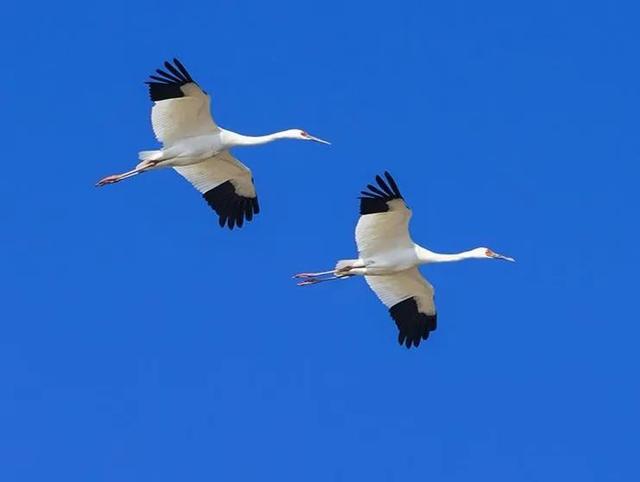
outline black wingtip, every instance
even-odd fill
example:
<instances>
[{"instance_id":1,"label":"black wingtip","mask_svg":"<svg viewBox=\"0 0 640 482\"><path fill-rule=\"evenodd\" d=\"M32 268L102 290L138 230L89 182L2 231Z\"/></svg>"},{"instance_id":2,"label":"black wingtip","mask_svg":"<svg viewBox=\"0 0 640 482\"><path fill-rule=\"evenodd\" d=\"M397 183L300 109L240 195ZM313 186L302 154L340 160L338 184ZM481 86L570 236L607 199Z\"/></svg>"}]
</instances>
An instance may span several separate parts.
<instances>
[{"instance_id":1,"label":"black wingtip","mask_svg":"<svg viewBox=\"0 0 640 482\"><path fill-rule=\"evenodd\" d=\"M182 83L183 81L184 80L179 77L181 76L176 76L171 73L171 74L163 70L158 68L156 71L160 76L166 79L165 82L168 81L176 83ZM165 61L165 66L168 65Z\"/></svg>"},{"instance_id":2,"label":"black wingtip","mask_svg":"<svg viewBox=\"0 0 640 482\"><path fill-rule=\"evenodd\" d=\"M147 81L146 83L149 89L149 94L152 101L156 102L164 100L184 97L184 93L181 89L179 84L173 83L164 83Z\"/></svg>"},{"instance_id":3,"label":"black wingtip","mask_svg":"<svg viewBox=\"0 0 640 482\"><path fill-rule=\"evenodd\" d=\"M361 191L360 215L364 215L390 211L387 203L395 199L402 199L402 196L395 181L386 170L384 174L386 181L379 175L374 176L378 187L372 184L367 185L367 190Z\"/></svg>"},{"instance_id":4,"label":"black wingtip","mask_svg":"<svg viewBox=\"0 0 640 482\"><path fill-rule=\"evenodd\" d=\"M184 97L181 87L188 83L194 82L192 78L184 66L179 60L174 58L174 65L167 61L163 62L163 65L166 70L159 68L155 70L156 75L150 75L150 80L145 82L149 87L150 98L154 101L158 101L167 99Z\"/></svg>"},{"instance_id":5,"label":"black wingtip","mask_svg":"<svg viewBox=\"0 0 640 482\"><path fill-rule=\"evenodd\" d=\"M407 348L418 347L422 340L428 339L430 333L436 329L437 325L437 314L428 315L419 311L415 298L410 298L396 304L389 309L391 316L394 320L399 331L398 336L398 342Z\"/></svg>"},{"instance_id":6,"label":"black wingtip","mask_svg":"<svg viewBox=\"0 0 640 482\"><path fill-rule=\"evenodd\" d=\"M398 198L402 198L402 196L398 187L397 184L394 179L388 171L385 171L384 174L387 181L393 192Z\"/></svg>"},{"instance_id":7,"label":"black wingtip","mask_svg":"<svg viewBox=\"0 0 640 482\"><path fill-rule=\"evenodd\" d=\"M257 197L248 197L242 196L236 193L235 188L231 181L227 181L204 193L203 197L212 209L218 214L220 227L227 227L232 231L235 227L242 228L245 223L251 221L259 212L259 206Z\"/></svg>"},{"instance_id":8,"label":"black wingtip","mask_svg":"<svg viewBox=\"0 0 640 482\"><path fill-rule=\"evenodd\" d=\"M176 66L182 73L189 82L193 82L192 78L185 67L184 66L179 60L179 59L174 57L173 61Z\"/></svg>"},{"instance_id":9,"label":"black wingtip","mask_svg":"<svg viewBox=\"0 0 640 482\"><path fill-rule=\"evenodd\" d=\"M182 82L187 83L188 81L187 77L182 74L179 70L166 60L164 63L165 68L167 68L176 79ZM160 71L160 69L157 70Z\"/></svg>"}]
</instances>

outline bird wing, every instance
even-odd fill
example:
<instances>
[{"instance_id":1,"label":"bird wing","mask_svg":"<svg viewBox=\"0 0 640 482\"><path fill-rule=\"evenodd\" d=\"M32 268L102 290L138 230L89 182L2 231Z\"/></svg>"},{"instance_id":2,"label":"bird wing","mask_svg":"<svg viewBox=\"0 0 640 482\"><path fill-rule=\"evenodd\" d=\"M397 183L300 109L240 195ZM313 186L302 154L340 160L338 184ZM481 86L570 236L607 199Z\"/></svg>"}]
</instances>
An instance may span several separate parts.
<instances>
[{"instance_id":1,"label":"bird wing","mask_svg":"<svg viewBox=\"0 0 640 482\"><path fill-rule=\"evenodd\" d=\"M396 183L389 173L385 172L386 181L380 176L376 176L378 187L371 184L367 185L368 191L361 191L360 204L360 217L355 230L356 242L360 258L365 260L373 258L378 254L393 250L405 249L413 246L408 227L412 212L406 205Z\"/></svg>"},{"instance_id":2,"label":"bird wing","mask_svg":"<svg viewBox=\"0 0 640 482\"><path fill-rule=\"evenodd\" d=\"M210 111L210 97L201 89L178 59L174 59L173 64L165 61L164 65L167 70L157 69L157 75L151 75L147 82L151 99L154 103L151 113L152 126L156 138L165 145L170 144L180 139L213 133L218 130Z\"/></svg>"},{"instance_id":3,"label":"bird wing","mask_svg":"<svg viewBox=\"0 0 640 482\"><path fill-rule=\"evenodd\" d=\"M421 274L417 268L410 269L389 275L373 276L365 276L366 281L370 287L376 294L382 303L388 307L391 316L394 320L399 330L398 340L401 345L405 344L408 349L412 346L419 346L421 340L426 340L430 332L435 330L437 325L437 317L434 299L434 288Z\"/></svg>"},{"instance_id":4,"label":"bird wing","mask_svg":"<svg viewBox=\"0 0 640 482\"><path fill-rule=\"evenodd\" d=\"M251 221L254 215L259 214L259 206L255 188L250 170L227 151L223 151L215 156L198 163L185 166L174 166L175 170L186 179L200 192L209 205L219 215L219 223L221 227L228 226L231 230L235 226L242 227L244 220Z\"/></svg>"}]
</instances>

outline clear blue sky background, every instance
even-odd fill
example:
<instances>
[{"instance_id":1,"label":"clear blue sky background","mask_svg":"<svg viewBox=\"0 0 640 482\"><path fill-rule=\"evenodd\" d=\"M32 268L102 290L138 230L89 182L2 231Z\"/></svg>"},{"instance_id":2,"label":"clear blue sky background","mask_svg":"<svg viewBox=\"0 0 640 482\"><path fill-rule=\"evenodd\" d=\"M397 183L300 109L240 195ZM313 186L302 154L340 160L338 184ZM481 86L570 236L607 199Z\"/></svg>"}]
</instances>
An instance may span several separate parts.
<instances>
[{"instance_id":1,"label":"clear blue sky background","mask_svg":"<svg viewBox=\"0 0 640 482\"><path fill-rule=\"evenodd\" d=\"M639 124L638 9L633 2L381 2L115 1L98 3L17 2L4 9L2 19L2 173L0 183L2 321L0 325L0 479L4 481L387 481L640 481L637 278ZM101 190L92 187L98 178L134 165L137 151L155 147L144 80L163 60L177 55L212 95L215 117L222 126L252 135L297 126L334 142L332 147L289 141L235 152L254 172L264 211L241 231L219 230L216 218L192 188L169 169ZM358 190L384 168L393 172L414 212L412 232L417 242L444 252L487 246L518 258L518 264L478 261L423 269L437 289L439 330L416 351L398 347L394 323L361 279L300 290L289 277L298 271L331 267L336 259L353 255Z\"/></svg>"}]
</instances>

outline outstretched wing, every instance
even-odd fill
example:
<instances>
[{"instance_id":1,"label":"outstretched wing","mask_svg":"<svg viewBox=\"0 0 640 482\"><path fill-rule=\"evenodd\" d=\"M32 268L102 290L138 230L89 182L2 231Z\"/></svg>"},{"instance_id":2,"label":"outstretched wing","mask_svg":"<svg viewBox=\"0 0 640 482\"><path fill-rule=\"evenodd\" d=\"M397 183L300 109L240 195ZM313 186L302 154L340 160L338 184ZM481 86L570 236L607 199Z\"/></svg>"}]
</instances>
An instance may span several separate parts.
<instances>
[{"instance_id":1,"label":"outstretched wing","mask_svg":"<svg viewBox=\"0 0 640 482\"><path fill-rule=\"evenodd\" d=\"M370 287L376 294L382 303L386 305L399 330L398 340L400 344L404 344L407 348L419 346L420 342L427 339L430 332L435 330L437 326L437 316L434 301L434 288L421 274L417 268L413 268L390 275L372 276L364 276Z\"/></svg>"},{"instance_id":2,"label":"outstretched wing","mask_svg":"<svg viewBox=\"0 0 640 482\"><path fill-rule=\"evenodd\" d=\"M360 258L365 260L373 258L378 254L395 249L401 249L413 246L409 233L408 226L412 212L407 207L396 183L389 173L385 172L386 181L380 176L376 176L377 186L371 184L367 186L368 191L361 191L360 204L360 217L355 230L356 242Z\"/></svg>"},{"instance_id":3,"label":"outstretched wing","mask_svg":"<svg viewBox=\"0 0 640 482\"><path fill-rule=\"evenodd\" d=\"M219 223L221 227L227 226L231 229L243 226L244 221L251 221L254 215L259 214L259 206L256 192L250 170L243 164L232 156L227 150L217 155L199 163L185 166L175 166L175 170L186 179L200 192L209 205L219 215Z\"/></svg>"},{"instance_id":4,"label":"outstretched wing","mask_svg":"<svg viewBox=\"0 0 640 482\"><path fill-rule=\"evenodd\" d=\"M155 137L166 146L180 139L212 133L218 129L212 117L210 110L210 97L201 89L178 59L174 59L172 64L168 62L163 62L166 70L156 69L157 75L151 75L148 84L151 100L155 102L151 114L152 125Z\"/></svg>"}]
</instances>

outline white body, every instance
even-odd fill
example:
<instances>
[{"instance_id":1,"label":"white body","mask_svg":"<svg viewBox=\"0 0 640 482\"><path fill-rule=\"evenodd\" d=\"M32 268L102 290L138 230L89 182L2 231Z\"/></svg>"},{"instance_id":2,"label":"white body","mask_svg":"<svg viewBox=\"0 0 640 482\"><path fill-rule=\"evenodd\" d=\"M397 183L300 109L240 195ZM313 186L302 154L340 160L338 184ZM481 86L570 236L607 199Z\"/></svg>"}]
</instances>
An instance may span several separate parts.
<instances>
[{"instance_id":1,"label":"white body","mask_svg":"<svg viewBox=\"0 0 640 482\"><path fill-rule=\"evenodd\" d=\"M389 173L385 172L386 181L380 176L376 176L377 186L369 184L366 191L362 191L360 210L361 214L355 230L355 238L358 251L358 259L339 260L333 271L314 273L302 273L294 277L305 279L298 284L304 286L326 281L348 278L355 275L364 276L368 284L384 305L388 307L391 315L399 329L399 343L417 346L436 328L436 312L433 286L419 273L418 266L422 264L457 261L467 259L502 259L513 261L513 259L497 254L486 248L478 248L456 254L442 254L433 252L413 242L409 232L409 223L412 214L406 205L396 183Z\"/></svg>"},{"instance_id":2,"label":"white body","mask_svg":"<svg viewBox=\"0 0 640 482\"><path fill-rule=\"evenodd\" d=\"M142 151L140 157L145 160L149 159L159 161L156 167L177 166L184 166L198 163L217 155L234 147L249 145L257 145L284 138L290 138L289 131L262 136L246 136L221 128L217 128L212 133L175 139L170 144L165 144L161 150L155 151Z\"/></svg>"},{"instance_id":3,"label":"white body","mask_svg":"<svg viewBox=\"0 0 640 482\"><path fill-rule=\"evenodd\" d=\"M410 236L408 225L412 214L402 199L396 199L386 202L390 209L386 212L370 214L361 216L355 229L355 238L359 256L357 263L358 269L349 270L349 274L372 276L389 275L413 268L423 264L453 261L471 258L486 258L485 252L487 248L481 248L456 254L442 254L433 252L413 242Z\"/></svg>"},{"instance_id":4,"label":"white body","mask_svg":"<svg viewBox=\"0 0 640 482\"><path fill-rule=\"evenodd\" d=\"M176 171L194 185L220 217L222 224L227 220L229 227L233 229L234 224L241 226L244 218L249 220L259 212L256 194L251 172L246 166L232 156L229 151L232 147L258 145L280 139L308 140L329 144L297 128L262 136L245 136L218 127L211 114L211 100L209 95L201 89L178 60L174 59L173 64L164 62L167 71L155 70L160 76L152 75L148 83L151 98L154 102L151 113L152 126L155 136L162 145L161 149L139 152L140 163L131 171L106 177L98 182L98 186L115 183L147 171L164 167L174 167ZM248 207L247 200L251 201L252 209Z\"/></svg>"}]
</instances>

